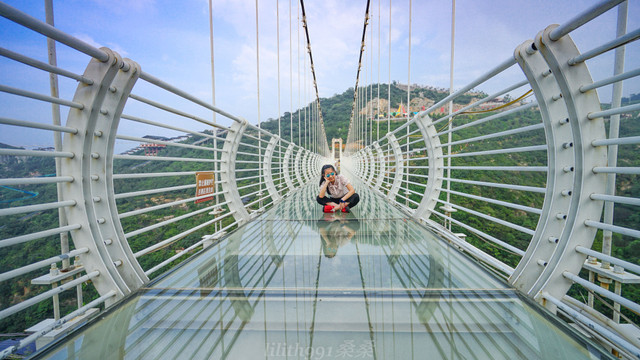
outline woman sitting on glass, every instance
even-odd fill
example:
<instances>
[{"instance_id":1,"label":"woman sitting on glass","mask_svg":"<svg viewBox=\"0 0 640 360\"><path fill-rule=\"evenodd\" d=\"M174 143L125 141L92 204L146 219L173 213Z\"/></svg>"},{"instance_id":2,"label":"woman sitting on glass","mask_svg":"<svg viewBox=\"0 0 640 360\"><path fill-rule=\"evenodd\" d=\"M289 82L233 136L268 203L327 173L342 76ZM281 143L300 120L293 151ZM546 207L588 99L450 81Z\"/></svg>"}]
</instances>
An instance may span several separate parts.
<instances>
[{"instance_id":1,"label":"woman sitting on glass","mask_svg":"<svg viewBox=\"0 0 640 360\"><path fill-rule=\"evenodd\" d=\"M347 213L350 209L357 205L360 199L354 188L346 177L337 173L333 165L324 165L321 170L320 189L317 199L318 203L324 206L323 210L325 213L341 211Z\"/></svg>"}]
</instances>

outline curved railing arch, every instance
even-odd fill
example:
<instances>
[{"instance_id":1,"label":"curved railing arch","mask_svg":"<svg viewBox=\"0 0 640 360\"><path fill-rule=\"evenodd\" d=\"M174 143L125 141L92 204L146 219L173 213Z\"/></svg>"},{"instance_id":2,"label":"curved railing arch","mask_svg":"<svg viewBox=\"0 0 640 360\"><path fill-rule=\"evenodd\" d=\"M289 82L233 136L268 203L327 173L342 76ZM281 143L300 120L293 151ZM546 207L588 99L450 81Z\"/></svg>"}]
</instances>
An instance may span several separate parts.
<instances>
[{"instance_id":1,"label":"curved railing arch","mask_svg":"<svg viewBox=\"0 0 640 360\"><path fill-rule=\"evenodd\" d=\"M638 115L638 103L603 110L594 89L634 79L640 74L637 68L594 82L584 61L638 39L638 30L624 34L598 48L580 53L569 33L621 2L609 1L597 5L562 26L551 26L516 49L515 54L493 70L372 143L346 144L350 152L341 163L399 207L508 279L516 288L554 311L561 311L623 353L637 356L640 340L619 323L621 315L640 312L639 304L622 296L621 287L639 282L640 267L605 250L591 249L596 230L612 231L624 239L640 238L640 230L600 220L603 204L640 205L640 200L608 192L606 174L624 174L637 177L639 166L632 158L628 166L615 166L609 157L614 147L640 145L638 134L621 138L611 137L606 118L622 114ZM98 49L1 3L0 14L94 58L81 75L2 49L2 56L80 83L72 101L2 85L1 92L67 107L71 110L66 125L53 125L20 119L0 118L2 125L21 127L23 131L45 131L66 136L60 149L49 151L0 148L0 156L19 160L29 157L60 160L62 170L49 177L25 176L0 179L3 186L60 186L60 198L47 202L0 209L0 215L9 224L22 216L60 210L66 215L66 222L45 227L36 224L24 233L0 240L0 248L13 247L26 253L27 245L58 241L58 235L70 233L75 244L52 258L25 261L0 274L0 281L36 281L52 288L0 310L0 321L76 287L79 307L66 312L54 308L55 321L21 342L21 346L98 306L108 306L144 285L151 277L246 222L306 183L315 181L320 165L329 162L327 148L315 153L211 105L144 72L139 65L106 48ZM527 78L447 116L429 118L429 113L518 63ZM503 112L484 114L474 108L527 85L531 87L537 101L509 104ZM595 310L592 299L585 304L565 295L572 286L611 300L614 310L611 319ZM134 92L136 83L143 82L180 100L174 102L147 98ZM196 196L195 174L213 172L215 192ZM496 131L491 124L524 113L508 130ZM84 304L82 286L90 281L100 295ZM128 154L117 154L116 147L123 142L145 145ZM127 133L124 121L146 126L147 134ZM199 113L219 114L229 126L200 117ZM517 163L511 156L518 153L531 154L532 163ZM489 211L493 208L508 209L511 216L504 218ZM497 165L482 158L491 155L504 162ZM509 202L504 194L517 193L517 201ZM178 139L165 138L167 133L185 135ZM489 230L479 229L478 223L491 224ZM579 276L581 269L589 273L589 280ZM527 117L537 109L540 119ZM18 346L5 350L0 357L13 352ZM150 156L143 155L145 148L153 148ZM160 170L159 162L172 170ZM199 202L214 197L215 202ZM479 179L468 174L483 174ZM33 280L36 271L43 275Z\"/></svg>"}]
</instances>

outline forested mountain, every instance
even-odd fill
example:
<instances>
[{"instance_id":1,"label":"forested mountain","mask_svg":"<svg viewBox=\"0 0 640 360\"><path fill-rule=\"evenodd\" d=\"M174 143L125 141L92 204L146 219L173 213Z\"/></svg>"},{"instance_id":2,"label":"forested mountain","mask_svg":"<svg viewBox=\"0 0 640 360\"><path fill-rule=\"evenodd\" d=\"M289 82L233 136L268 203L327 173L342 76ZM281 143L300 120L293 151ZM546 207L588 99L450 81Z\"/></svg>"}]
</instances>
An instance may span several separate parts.
<instances>
[{"instance_id":1,"label":"forested mountain","mask_svg":"<svg viewBox=\"0 0 640 360\"><path fill-rule=\"evenodd\" d=\"M328 98L321 98L320 101L328 142L335 138L341 138L346 142L354 95L354 89L350 88L340 94L336 94ZM390 84L370 85L359 89L360 94L368 93L369 105L377 108L378 97L380 101L380 115L386 115L388 106L393 114L400 105L406 110L407 98L407 86L394 83ZM448 96L448 91L427 86L423 87L412 85L411 94L412 111L422 110L422 106L416 104L433 103L438 101ZM298 116L304 119L304 109L292 113L286 112L280 118L281 134L284 139L289 140L290 136L290 125L293 124L293 139L297 143L298 129ZM455 104L467 104L474 98L479 98L487 95L482 93L469 93L456 99ZM270 119L261 124L262 127L276 134L278 133L278 119ZM391 94L389 107L387 104L389 97L389 88ZM302 123L302 130L304 133L304 123Z\"/></svg>"}]
</instances>

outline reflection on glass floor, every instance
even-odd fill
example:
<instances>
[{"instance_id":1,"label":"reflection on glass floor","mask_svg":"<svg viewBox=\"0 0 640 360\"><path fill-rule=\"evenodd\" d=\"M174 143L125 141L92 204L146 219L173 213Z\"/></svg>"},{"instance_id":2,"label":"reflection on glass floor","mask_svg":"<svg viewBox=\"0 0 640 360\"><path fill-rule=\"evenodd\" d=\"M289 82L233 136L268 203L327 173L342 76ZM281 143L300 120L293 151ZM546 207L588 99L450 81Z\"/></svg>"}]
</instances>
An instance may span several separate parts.
<instances>
[{"instance_id":1,"label":"reflection on glass floor","mask_svg":"<svg viewBox=\"0 0 640 360\"><path fill-rule=\"evenodd\" d=\"M351 214L323 214L314 199L317 187L312 184L287 198L275 208L225 238L118 306L103 318L87 325L44 353L45 357L57 359L107 359L111 358L150 359L182 358L187 359L349 359L401 359L418 358L441 359L586 359L609 358L606 354L563 324L520 297L514 290L425 229L413 222L379 196L358 187L362 200Z\"/></svg>"}]
</instances>

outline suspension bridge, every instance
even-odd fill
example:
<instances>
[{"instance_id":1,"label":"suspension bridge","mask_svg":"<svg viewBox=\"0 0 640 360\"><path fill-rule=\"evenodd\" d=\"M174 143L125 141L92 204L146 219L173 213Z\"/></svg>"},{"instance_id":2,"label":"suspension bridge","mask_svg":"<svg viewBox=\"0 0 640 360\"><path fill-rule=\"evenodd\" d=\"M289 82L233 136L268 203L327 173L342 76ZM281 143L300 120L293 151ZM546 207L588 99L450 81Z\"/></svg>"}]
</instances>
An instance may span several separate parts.
<instances>
[{"instance_id":1,"label":"suspension bridge","mask_svg":"<svg viewBox=\"0 0 640 360\"><path fill-rule=\"evenodd\" d=\"M297 79L304 78L304 98L313 98L304 107L277 120L276 132L260 122L260 44L256 35L258 122L249 121L145 71L145 66L106 47L99 48L54 26L52 2L46 0L46 22L2 2L0 12L14 30L38 33L48 42L48 62L0 47L3 60L37 70L46 93L0 83L1 98L21 104L51 104L52 118L44 121L0 115L3 130L52 136L54 152L0 147L0 155L6 167L37 159L46 178L3 172L0 185L41 195L1 206L0 248L3 259L0 283L15 299L0 304L2 332L24 332L28 335L1 351L3 359L34 348L36 358L315 358L547 359L640 358L639 263L625 248L640 237L635 186L640 169L637 152L640 136L628 122L639 121L640 103L622 103L623 85L637 83L640 68L625 69L625 48L637 45L640 29L627 31L628 1L602 1L575 14L568 22L543 27L471 82L453 91L455 2L452 13L450 93L405 119L391 118L391 82L389 78L386 118L380 117L380 81L374 81L373 28L383 26L369 0L362 14L362 31L349 128L343 153L342 139L328 140L318 88L323 74L316 75L308 17L302 0L296 6L299 25L306 53ZM326 213L315 203L321 166L337 162L363 199L351 213ZM612 11L618 22L609 40L591 49L578 49L572 36ZM479 96L454 111L455 100L515 70L521 77L495 93ZM82 59L89 57L81 74L56 65L56 43L68 46ZM607 56L614 58L609 77L593 78L589 63ZM153 157L142 152L119 153L120 145L133 143L161 147ZM72 99L59 96L58 77L77 86ZM411 69L404 103L412 114ZM610 106L602 106L599 94L606 89L612 93ZM498 106L485 106L511 94L523 95ZM169 132L181 141L159 140ZM409 17L409 65L411 58L411 21ZM12 326L29 322L27 330Z\"/></svg>"}]
</instances>

